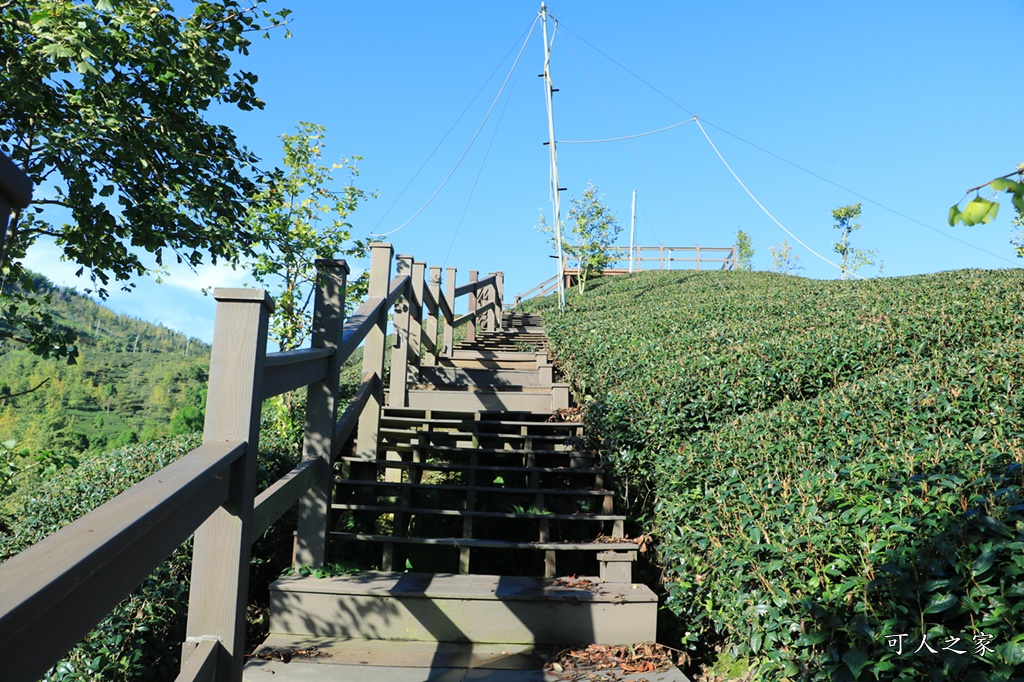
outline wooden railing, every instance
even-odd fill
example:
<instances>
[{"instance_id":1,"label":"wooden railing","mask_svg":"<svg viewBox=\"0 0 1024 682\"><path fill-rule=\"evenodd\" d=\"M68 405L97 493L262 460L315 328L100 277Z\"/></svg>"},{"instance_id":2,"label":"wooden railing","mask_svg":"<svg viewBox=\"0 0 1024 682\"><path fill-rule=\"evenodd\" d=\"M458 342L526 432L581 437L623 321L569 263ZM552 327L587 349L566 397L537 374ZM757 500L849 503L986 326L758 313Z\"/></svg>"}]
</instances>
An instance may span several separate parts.
<instances>
[{"instance_id":1,"label":"wooden railing","mask_svg":"<svg viewBox=\"0 0 1024 682\"><path fill-rule=\"evenodd\" d=\"M699 270L706 269L707 264L714 265L723 270L732 270L737 268L737 253L735 247L669 246L657 246L614 246L606 248L610 261L603 271L605 275L618 275L650 269L668 270L679 269L678 264L693 264L694 269ZM513 303L537 296L548 295L558 288L558 274L525 292L516 296ZM578 280L580 269L576 267L565 267L565 288L573 286ZM567 257L567 264L571 264L574 260Z\"/></svg>"},{"instance_id":2,"label":"wooden railing","mask_svg":"<svg viewBox=\"0 0 1024 682\"><path fill-rule=\"evenodd\" d=\"M315 300L310 348L267 355L267 326L274 302L263 290L218 289L203 445L124 493L0 565L0 651L4 680L37 680L67 652L189 536L195 536L186 636L180 680L240 680L244 655L245 619L251 544L295 504L299 505L295 552L296 565L323 565L326 552L333 463L355 430L355 455L376 460L386 349L392 346L389 405L403 405L419 365L436 363L438 356L451 351L454 328L466 324L471 338L478 329L496 329L501 323L503 274L494 272L481 280L471 271L468 283L455 286L456 269L449 268L442 292L441 268L429 268L429 281L424 281L425 264L399 255L396 276L392 278L392 245L372 243L368 298L347 321L343 314L348 267L344 261L318 260L319 282ZM308 391L302 463L256 496L256 480L260 407L263 399L306 386ZM363 343L363 379L355 395L339 417L339 367ZM467 295L469 312L457 317L455 300ZM386 343L388 321L393 307L394 343Z\"/></svg>"}]
</instances>

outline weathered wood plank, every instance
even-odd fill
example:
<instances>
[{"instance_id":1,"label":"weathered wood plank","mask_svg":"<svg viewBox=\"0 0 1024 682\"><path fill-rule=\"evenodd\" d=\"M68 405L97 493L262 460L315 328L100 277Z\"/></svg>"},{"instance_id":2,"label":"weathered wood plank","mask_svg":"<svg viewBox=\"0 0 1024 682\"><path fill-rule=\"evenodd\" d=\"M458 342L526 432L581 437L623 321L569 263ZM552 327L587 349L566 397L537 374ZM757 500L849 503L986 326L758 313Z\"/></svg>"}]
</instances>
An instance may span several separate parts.
<instances>
[{"instance_id":1,"label":"weathered wood plank","mask_svg":"<svg viewBox=\"0 0 1024 682\"><path fill-rule=\"evenodd\" d=\"M344 260L318 259L316 263L318 273L312 325L311 346L332 351L324 377L308 386L303 443L303 459L318 463L313 481L299 500L298 528L294 553L296 565L323 566L326 556L327 530L331 492L329 474L331 466L332 440L337 416L340 360L334 352L343 335L346 286L349 269Z\"/></svg>"},{"instance_id":2,"label":"weathered wood plank","mask_svg":"<svg viewBox=\"0 0 1024 682\"><path fill-rule=\"evenodd\" d=\"M360 386L336 424L332 448L332 461L337 457L345 443L355 430L364 407L375 393L380 382L374 373L365 373L362 378Z\"/></svg>"},{"instance_id":3,"label":"weathered wood plank","mask_svg":"<svg viewBox=\"0 0 1024 682\"><path fill-rule=\"evenodd\" d=\"M386 299L382 296L370 296L346 322L341 343L338 352L339 362L347 360L367 335L379 325L381 315L386 315Z\"/></svg>"},{"instance_id":4,"label":"weathered wood plank","mask_svg":"<svg viewBox=\"0 0 1024 682\"><path fill-rule=\"evenodd\" d=\"M175 682L216 682L216 667L218 663L218 656L223 655L223 649L219 641L214 639L208 639L202 641L186 660Z\"/></svg>"},{"instance_id":5,"label":"weathered wood plank","mask_svg":"<svg viewBox=\"0 0 1024 682\"><path fill-rule=\"evenodd\" d=\"M323 380L327 374L335 348L308 348L271 354L266 359L263 382L262 399L264 399L294 390Z\"/></svg>"},{"instance_id":6,"label":"weathered wood plank","mask_svg":"<svg viewBox=\"0 0 1024 682\"><path fill-rule=\"evenodd\" d=\"M251 539L254 543L289 509L296 504L301 496L319 480L319 469L315 460L305 460L257 496L254 506Z\"/></svg>"}]
</instances>

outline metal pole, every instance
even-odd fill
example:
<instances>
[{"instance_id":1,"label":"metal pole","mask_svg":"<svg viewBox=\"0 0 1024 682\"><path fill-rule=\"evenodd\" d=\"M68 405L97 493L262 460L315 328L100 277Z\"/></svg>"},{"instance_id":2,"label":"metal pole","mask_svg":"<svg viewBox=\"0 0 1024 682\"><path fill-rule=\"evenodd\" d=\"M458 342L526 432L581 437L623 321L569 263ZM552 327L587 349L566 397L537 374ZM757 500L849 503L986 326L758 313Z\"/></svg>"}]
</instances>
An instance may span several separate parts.
<instances>
[{"instance_id":1,"label":"metal pole","mask_svg":"<svg viewBox=\"0 0 1024 682\"><path fill-rule=\"evenodd\" d=\"M549 135L550 161L550 174L556 245L556 255L558 263L558 287L559 309L564 311L565 299L564 265L562 249L562 237L560 211L560 191L557 164L557 155L554 128L552 95L554 91L550 75L550 46L547 27L548 14L546 6L542 1L540 11L544 48L544 69L542 74L544 78Z\"/></svg>"},{"instance_id":2,"label":"metal pole","mask_svg":"<svg viewBox=\"0 0 1024 682\"><path fill-rule=\"evenodd\" d=\"M630 242L630 261L629 272L633 274L634 268L634 249L635 227L636 201L636 190L634 189L632 193L631 223Z\"/></svg>"}]
</instances>

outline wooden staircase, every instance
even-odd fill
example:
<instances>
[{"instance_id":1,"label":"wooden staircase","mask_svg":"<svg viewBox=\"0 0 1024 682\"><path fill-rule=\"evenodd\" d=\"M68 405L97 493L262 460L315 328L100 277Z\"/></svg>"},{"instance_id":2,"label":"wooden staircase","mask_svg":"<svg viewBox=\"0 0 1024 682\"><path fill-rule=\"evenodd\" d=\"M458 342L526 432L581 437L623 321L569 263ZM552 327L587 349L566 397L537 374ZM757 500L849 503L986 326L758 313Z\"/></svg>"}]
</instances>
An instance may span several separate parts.
<instances>
[{"instance_id":1,"label":"wooden staircase","mask_svg":"<svg viewBox=\"0 0 1024 682\"><path fill-rule=\"evenodd\" d=\"M566 421L568 388L555 382L543 328L534 316L506 314L498 330L479 333L430 365L408 368L414 380L405 405L382 410L376 460L344 453L335 478L331 539L337 554L379 557L380 570L330 578L286 577L271 585L271 636L266 646L278 649L317 646L333 652L339 664L387 642L404 642L410 646L388 649L387 660L424 660L422 646L434 647L433 667L443 647L470 646L455 659L471 662L482 646L496 645L502 653L457 667L503 669L540 645L625 644L655 640L657 599L647 587L632 583L632 564L639 548L624 537L624 516L615 513L614 500L594 453L585 449L582 423ZM266 661L247 665L246 679L263 679L250 670L266 669Z\"/></svg>"}]
</instances>

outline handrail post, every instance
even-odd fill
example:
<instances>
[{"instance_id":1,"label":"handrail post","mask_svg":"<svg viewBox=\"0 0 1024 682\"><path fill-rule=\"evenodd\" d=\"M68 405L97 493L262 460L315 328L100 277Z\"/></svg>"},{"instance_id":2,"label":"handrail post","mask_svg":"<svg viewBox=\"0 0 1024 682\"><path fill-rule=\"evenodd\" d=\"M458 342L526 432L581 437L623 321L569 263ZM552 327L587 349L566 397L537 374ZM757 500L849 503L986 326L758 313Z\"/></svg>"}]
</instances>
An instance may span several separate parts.
<instances>
[{"instance_id":1,"label":"handrail post","mask_svg":"<svg viewBox=\"0 0 1024 682\"><path fill-rule=\"evenodd\" d=\"M341 361L336 352L329 358L327 375L323 380L309 385L307 389L306 418L303 445L303 460L319 460L318 483L310 488L299 501L298 529L295 548L295 565L323 566L325 561L332 483L331 475L334 427L337 420L339 376ZM344 260L318 259L316 263L317 277L312 325L311 348L337 348L343 335L346 287L349 268Z\"/></svg>"},{"instance_id":2,"label":"handrail post","mask_svg":"<svg viewBox=\"0 0 1024 682\"><path fill-rule=\"evenodd\" d=\"M475 314L477 307L477 291L475 285L470 292L468 298L468 313L473 314L467 325L467 341L471 343L476 341L476 331L477 323ZM472 269L469 274L469 283L475 283L478 278L478 271Z\"/></svg>"},{"instance_id":3,"label":"handrail post","mask_svg":"<svg viewBox=\"0 0 1024 682\"><path fill-rule=\"evenodd\" d=\"M696 270L699 271L701 270L701 248L699 244L695 244L695 250Z\"/></svg>"},{"instance_id":4,"label":"handrail post","mask_svg":"<svg viewBox=\"0 0 1024 682\"><path fill-rule=\"evenodd\" d=\"M497 281L498 273L489 271L488 276L494 278L493 283L487 286L485 303L493 301L494 305L491 310L486 319L486 327L488 331L494 331L500 328L500 298L498 295L498 285Z\"/></svg>"},{"instance_id":5,"label":"handrail post","mask_svg":"<svg viewBox=\"0 0 1024 682\"><path fill-rule=\"evenodd\" d=\"M382 308L375 327L368 332L364 340L363 374L371 373L375 375L374 386L360 415L357 429L356 456L368 460L375 460L377 456L379 429L383 399L383 381L385 362L385 352L388 311ZM368 297L386 299L389 287L393 249L390 243L374 243L369 245L371 257L368 291Z\"/></svg>"},{"instance_id":6,"label":"handrail post","mask_svg":"<svg viewBox=\"0 0 1024 682\"><path fill-rule=\"evenodd\" d=\"M423 327L423 319L426 314L424 303L425 276L426 262L412 261L411 303L409 329L409 350L410 372L408 383L415 383L418 379L419 374L418 369L421 363Z\"/></svg>"},{"instance_id":7,"label":"handrail post","mask_svg":"<svg viewBox=\"0 0 1024 682\"><path fill-rule=\"evenodd\" d=\"M495 287L496 297L497 323L497 327L499 330L503 328L504 300L504 273L500 271L495 273L496 279Z\"/></svg>"},{"instance_id":8,"label":"handrail post","mask_svg":"<svg viewBox=\"0 0 1024 682\"><path fill-rule=\"evenodd\" d=\"M246 453L231 470L231 496L196 531L195 536L186 635L183 651L183 661L206 639L217 638L227 655L218 657L217 680L241 680L245 640L245 612L248 600L248 581L250 566L252 513L255 494L261 401L269 315L273 310L273 301L265 291L246 289L215 289L217 304L203 442L246 441Z\"/></svg>"},{"instance_id":9,"label":"handrail post","mask_svg":"<svg viewBox=\"0 0 1024 682\"><path fill-rule=\"evenodd\" d=\"M455 317L455 293L457 273L457 269L453 267L449 267L446 271L445 284L445 297L449 307L453 315L453 322ZM454 327L445 319L443 325L443 339L444 351L450 358L454 353Z\"/></svg>"},{"instance_id":10,"label":"handrail post","mask_svg":"<svg viewBox=\"0 0 1024 682\"><path fill-rule=\"evenodd\" d=\"M410 335L411 317L410 313L411 303L410 286L408 286L396 303L393 321L395 340L392 347L389 391L387 403L389 407L404 407L406 403L407 391L408 373L411 351ZM413 257L409 255L398 255L397 260L397 277L405 274L412 275Z\"/></svg>"},{"instance_id":11,"label":"handrail post","mask_svg":"<svg viewBox=\"0 0 1024 682\"><path fill-rule=\"evenodd\" d=\"M436 314L430 315L426 318L426 331L427 337L434 348L428 351L423 361L424 365L433 366L437 365L437 360L442 349L437 345L442 342L439 336L439 317L443 318L440 304L441 298L441 266L431 266L429 270L429 294L434 301L437 309Z\"/></svg>"}]
</instances>

